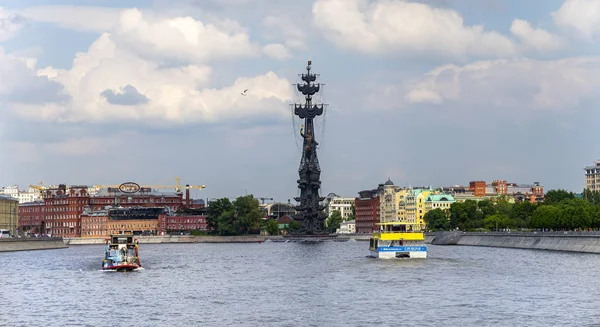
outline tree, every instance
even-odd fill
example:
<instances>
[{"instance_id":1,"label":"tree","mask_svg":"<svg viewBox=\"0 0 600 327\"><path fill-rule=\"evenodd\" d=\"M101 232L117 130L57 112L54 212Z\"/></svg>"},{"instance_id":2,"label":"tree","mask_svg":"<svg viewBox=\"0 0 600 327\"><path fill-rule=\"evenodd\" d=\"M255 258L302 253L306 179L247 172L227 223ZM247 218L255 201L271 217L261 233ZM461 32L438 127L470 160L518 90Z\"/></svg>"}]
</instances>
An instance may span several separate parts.
<instances>
[{"instance_id":1,"label":"tree","mask_svg":"<svg viewBox=\"0 0 600 327\"><path fill-rule=\"evenodd\" d=\"M427 229L435 231L441 230L445 230L449 229L449 219L447 213L442 210L443 209L438 209L440 208L428 211L424 216L424 219L427 225Z\"/></svg>"},{"instance_id":2,"label":"tree","mask_svg":"<svg viewBox=\"0 0 600 327\"><path fill-rule=\"evenodd\" d=\"M233 204L235 211L234 216L235 220L234 227L242 234L247 234L247 233L259 230L262 220L262 215L259 203L259 201L252 196L254 195L248 195L244 196L241 196L236 199Z\"/></svg>"},{"instance_id":3,"label":"tree","mask_svg":"<svg viewBox=\"0 0 600 327\"><path fill-rule=\"evenodd\" d=\"M229 210L222 213L219 217L217 221L217 230L218 234L224 236L235 235L237 234L237 230L234 225L235 214L235 210L233 208Z\"/></svg>"},{"instance_id":4,"label":"tree","mask_svg":"<svg viewBox=\"0 0 600 327\"><path fill-rule=\"evenodd\" d=\"M267 220L263 222L263 226L269 235L278 235L279 233L279 225L275 219L267 219Z\"/></svg>"},{"instance_id":5,"label":"tree","mask_svg":"<svg viewBox=\"0 0 600 327\"><path fill-rule=\"evenodd\" d=\"M206 217L207 224L207 228L211 233L220 234L218 227L219 220L223 213L229 211L233 210L233 205L228 198L222 198L214 201L210 203L207 212L207 219Z\"/></svg>"},{"instance_id":6,"label":"tree","mask_svg":"<svg viewBox=\"0 0 600 327\"><path fill-rule=\"evenodd\" d=\"M483 220L485 228L498 231L497 230L501 228L510 228L514 227L514 223L513 222L507 215L503 214L494 214L487 217Z\"/></svg>"},{"instance_id":7,"label":"tree","mask_svg":"<svg viewBox=\"0 0 600 327\"><path fill-rule=\"evenodd\" d=\"M527 201L527 202L516 203L512 205L509 216L513 221L517 227L526 227L531 217L535 211L537 207L537 205L533 203Z\"/></svg>"},{"instance_id":8,"label":"tree","mask_svg":"<svg viewBox=\"0 0 600 327\"><path fill-rule=\"evenodd\" d=\"M301 228L301 224L297 221L295 220L291 220L287 228L289 232L292 232L300 229Z\"/></svg>"},{"instance_id":9,"label":"tree","mask_svg":"<svg viewBox=\"0 0 600 327\"><path fill-rule=\"evenodd\" d=\"M557 204L567 199L574 199L575 195L571 192L569 192L563 189L557 189L555 190L551 190L546 193L544 197L544 203L547 204Z\"/></svg>"},{"instance_id":10,"label":"tree","mask_svg":"<svg viewBox=\"0 0 600 327\"><path fill-rule=\"evenodd\" d=\"M343 220L341 213L339 210L334 210L331 215L327 218L326 222L327 230L330 232L334 232L340 227L341 223Z\"/></svg>"}]
</instances>

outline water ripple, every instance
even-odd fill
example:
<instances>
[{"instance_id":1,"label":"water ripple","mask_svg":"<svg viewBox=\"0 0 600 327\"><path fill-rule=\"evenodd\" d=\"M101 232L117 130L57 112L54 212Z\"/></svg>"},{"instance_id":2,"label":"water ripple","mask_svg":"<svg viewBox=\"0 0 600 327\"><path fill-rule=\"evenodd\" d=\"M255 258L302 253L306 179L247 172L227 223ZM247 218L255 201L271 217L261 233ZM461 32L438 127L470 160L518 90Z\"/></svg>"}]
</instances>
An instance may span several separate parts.
<instances>
[{"instance_id":1,"label":"water ripple","mask_svg":"<svg viewBox=\"0 0 600 327\"><path fill-rule=\"evenodd\" d=\"M2 264L0 284L3 307L0 311L0 325L15 326L101 326L109 325L164 326L428 326L522 326L592 325L600 322L600 272L597 268L598 255L491 248L430 246L429 258L425 260L379 260L365 257L368 244L360 242L309 244L268 242L260 244L145 244L140 249L144 270L124 273L99 271L103 246L72 246L68 249L25 252L0 253Z\"/></svg>"}]
</instances>

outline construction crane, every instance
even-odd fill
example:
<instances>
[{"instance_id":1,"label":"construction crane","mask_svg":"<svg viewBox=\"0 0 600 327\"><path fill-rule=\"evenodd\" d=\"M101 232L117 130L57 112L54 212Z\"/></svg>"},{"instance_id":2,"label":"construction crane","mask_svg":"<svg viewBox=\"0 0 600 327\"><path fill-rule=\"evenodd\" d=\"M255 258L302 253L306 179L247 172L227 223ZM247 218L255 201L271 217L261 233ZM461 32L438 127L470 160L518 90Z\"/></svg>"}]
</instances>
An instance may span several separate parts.
<instances>
[{"instance_id":1,"label":"construction crane","mask_svg":"<svg viewBox=\"0 0 600 327\"><path fill-rule=\"evenodd\" d=\"M262 205L264 205L265 200L269 200L273 201L273 198L262 197L258 198L261 200Z\"/></svg>"},{"instance_id":2,"label":"construction crane","mask_svg":"<svg viewBox=\"0 0 600 327\"><path fill-rule=\"evenodd\" d=\"M30 184L29 187L35 189L39 191L40 198L42 199L44 198L43 189L44 191L44 186L41 180L39 185L36 185Z\"/></svg>"}]
</instances>

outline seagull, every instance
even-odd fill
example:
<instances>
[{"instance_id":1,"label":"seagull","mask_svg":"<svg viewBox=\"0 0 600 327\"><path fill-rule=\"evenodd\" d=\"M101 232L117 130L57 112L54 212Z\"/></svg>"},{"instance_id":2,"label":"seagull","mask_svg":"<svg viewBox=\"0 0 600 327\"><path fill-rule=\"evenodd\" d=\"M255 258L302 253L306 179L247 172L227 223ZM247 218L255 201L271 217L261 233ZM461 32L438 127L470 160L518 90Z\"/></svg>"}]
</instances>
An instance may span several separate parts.
<instances>
[{"instance_id":1,"label":"seagull","mask_svg":"<svg viewBox=\"0 0 600 327\"><path fill-rule=\"evenodd\" d=\"M240 94L243 96L245 96L247 91L249 90L247 89L246 89Z\"/></svg>"}]
</instances>

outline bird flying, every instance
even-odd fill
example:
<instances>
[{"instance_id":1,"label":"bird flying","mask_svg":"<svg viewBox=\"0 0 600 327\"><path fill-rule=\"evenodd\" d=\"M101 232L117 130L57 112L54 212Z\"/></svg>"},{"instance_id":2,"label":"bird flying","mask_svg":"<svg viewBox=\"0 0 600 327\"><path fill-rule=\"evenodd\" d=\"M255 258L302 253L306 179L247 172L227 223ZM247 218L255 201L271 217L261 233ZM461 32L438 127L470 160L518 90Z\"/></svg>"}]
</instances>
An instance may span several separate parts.
<instances>
[{"instance_id":1,"label":"bird flying","mask_svg":"<svg viewBox=\"0 0 600 327\"><path fill-rule=\"evenodd\" d=\"M249 90L247 89L246 89L240 94L244 96L245 96L247 91Z\"/></svg>"}]
</instances>

